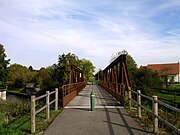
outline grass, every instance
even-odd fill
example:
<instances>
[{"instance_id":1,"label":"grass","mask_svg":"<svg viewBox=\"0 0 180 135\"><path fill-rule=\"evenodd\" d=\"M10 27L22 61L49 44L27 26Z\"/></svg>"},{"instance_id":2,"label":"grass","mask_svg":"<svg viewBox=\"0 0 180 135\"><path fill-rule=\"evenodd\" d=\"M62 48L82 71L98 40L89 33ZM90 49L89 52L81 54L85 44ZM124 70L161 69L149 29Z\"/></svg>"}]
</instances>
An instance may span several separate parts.
<instances>
[{"instance_id":1,"label":"grass","mask_svg":"<svg viewBox=\"0 0 180 135\"><path fill-rule=\"evenodd\" d=\"M167 94L159 93L158 96L159 97L172 102L173 100L174 102L174 95ZM180 103L180 96L176 96L176 102Z\"/></svg>"},{"instance_id":2,"label":"grass","mask_svg":"<svg viewBox=\"0 0 180 135\"><path fill-rule=\"evenodd\" d=\"M27 94L24 89L25 88L15 88L11 89L8 89L7 92L16 94L20 95L29 96L31 94Z\"/></svg>"},{"instance_id":3,"label":"grass","mask_svg":"<svg viewBox=\"0 0 180 135\"><path fill-rule=\"evenodd\" d=\"M139 124L142 127L147 131L151 132L153 131L152 120L152 115L148 113L143 109L142 110L142 118L138 118L137 110L137 106L133 101L132 104L132 108L131 112L128 108L128 95L126 91L125 96L125 107L127 111ZM180 129L180 122L179 124L180 118L180 114L176 113L175 112L170 110L165 107L159 106L158 113L158 115L179 129ZM175 135L176 133L169 128L163 123L159 121L159 133L157 134L166 135ZM142 105L150 110L152 110L152 105L151 101L147 102L149 100L142 99ZM165 94L161 94L157 96L163 96L161 97L170 99L174 96L172 95ZM179 95L178 97L178 102L179 100Z\"/></svg>"},{"instance_id":4,"label":"grass","mask_svg":"<svg viewBox=\"0 0 180 135\"><path fill-rule=\"evenodd\" d=\"M51 110L50 113L50 119L47 120L45 114L46 116L45 112L43 112L37 115L36 118L36 133L43 133L45 129L46 130L48 127L50 123L51 125L51 123L61 111L62 110L54 111L56 110Z\"/></svg>"},{"instance_id":5,"label":"grass","mask_svg":"<svg viewBox=\"0 0 180 135\"><path fill-rule=\"evenodd\" d=\"M17 103L13 103L7 102L0 100L0 111L1 109L0 116L0 134L3 135L22 135L20 134L26 135L31 134L30 131L31 127L30 122L30 106L29 104ZM50 119L48 120L46 120L44 111L43 111L36 116L36 133L43 133L44 130L47 129L48 126L55 118L61 111L62 110L55 111L51 109L50 114Z\"/></svg>"},{"instance_id":6,"label":"grass","mask_svg":"<svg viewBox=\"0 0 180 135\"><path fill-rule=\"evenodd\" d=\"M179 89L180 91L180 84L173 84L169 86L169 89L172 90L178 90Z\"/></svg>"}]
</instances>

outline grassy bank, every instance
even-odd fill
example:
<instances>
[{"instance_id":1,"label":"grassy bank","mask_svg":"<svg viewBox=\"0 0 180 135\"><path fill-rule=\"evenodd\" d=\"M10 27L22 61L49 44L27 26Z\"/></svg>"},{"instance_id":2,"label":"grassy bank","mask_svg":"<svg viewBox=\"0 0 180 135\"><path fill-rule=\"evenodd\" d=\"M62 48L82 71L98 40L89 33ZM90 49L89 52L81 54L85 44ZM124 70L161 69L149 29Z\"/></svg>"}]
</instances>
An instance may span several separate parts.
<instances>
[{"instance_id":1,"label":"grassy bank","mask_svg":"<svg viewBox=\"0 0 180 135\"><path fill-rule=\"evenodd\" d=\"M125 92L125 107L127 111L139 124L142 127L151 133L153 131L153 127L152 116L151 114L147 112L142 108L142 117L138 119L137 106L134 102L130 102L132 103L132 108L133 109L129 110L128 105L128 94L129 93ZM173 111L165 107L159 105L158 111L158 115L162 118L176 127L176 128L180 129L180 122L179 124L180 118L180 114ZM164 135L176 135L175 131L174 131L165 125L165 124L160 121L159 122L159 133L157 134ZM147 109L152 110L152 101L142 98L142 100L141 105L142 105L147 108ZM168 98L171 98L171 95L166 94Z\"/></svg>"},{"instance_id":2,"label":"grassy bank","mask_svg":"<svg viewBox=\"0 0 180 135\"><path fill-rule=\"evenodd\" d=\"M31 130L30 123L30 104L18 103L13 103L5 101L0 100L0 111L1 109L0 116L0 134L5 135L18 135L23 134L25 135L30 134L30 128ZM45 112L43 112L39 113L36 117L36 133L43 133L44 130L47 129L48 126L60 112L62 110L55 111L51 109L50 115L50 119L48 120L46 120L45 116Z\"/></svg>"},{"instance_id":3,"label":"grassy bank","mask_svg":"<svg viewBox=\"0 0 180 135\"><path fill-rule=\"evenodd\" d=\"M6 91L9 93L20 95L26 96L30 96L30 94L27 94L25 90L23 89L25 88L10 88Z\"/></svg>"},{"instance_id":4,"label":"grassy bank","mask_svg":"<svg viewBox=\"0 0 180 135\"><path fill-rule=\"evenodd\" d=\"M176 101L176 107L180 107L180 86L178 85L172 85L172 86L167 89L168 88L162 88L164 89L159 88L155 88L154 91L154 95L157 95L159 100L163 101L164 102L173 106L175 105L174 101ZM173 99L175 98L176 100Z\"/></svg>"},{"instance_id":5,"label":"grassy bank","mask_svg":"<svg viewBox=\"0 0 180 135\"><path fill-rule=\"evenodd\" d=\"M169 94L158 93L157 95L158 97L168 101L171 102L174 100L174 95L172 94L173 95ZM176 97L176 103L177 101L180 105L180 96L178 94Z\"/></svg>"}]
</instances>

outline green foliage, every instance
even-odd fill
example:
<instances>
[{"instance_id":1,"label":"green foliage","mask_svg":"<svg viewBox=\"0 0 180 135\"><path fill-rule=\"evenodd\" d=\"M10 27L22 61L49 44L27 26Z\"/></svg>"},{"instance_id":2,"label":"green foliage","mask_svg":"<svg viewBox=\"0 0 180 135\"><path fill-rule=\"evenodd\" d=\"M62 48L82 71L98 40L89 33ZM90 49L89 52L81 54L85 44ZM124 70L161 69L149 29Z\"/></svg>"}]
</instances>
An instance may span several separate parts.
<instances>
[{"instance_id":1,"label":"green foliage","mask_svg":"<svg viewBox=\"0 0 180 135\"><path fill-rule=\"evenodd\" d=\"M172 67L163 67L160 71L160 75L162 79L163 83L163 85L167 88L172 84L174 83L174 77L175 76L171 75L171 79L168 77L170 77L169 74L170 70L172 70Z\"/></svg>"},{"instance_id":2,"label":"green foliage","mask_svg":"<svg viewBox=\"0 0 180 135\"><path fill-rule=\"evenodd\" d=\"M169 93L170 94L166 93L158 93L158 95L157 93L158 97L163 99L167 101L165 102L169 102L169 104L173 104L172 101L174 101L174 95ZM180 104L180 96L177 95L176 98L176 102Z\"/></svg>"},{"instance_id":3,"label":"green foliage","mask_svg":"<svg viewBox=\"0 0 180 135\"><path fill-rule=\"evenodd\" d=\"M137 65L135 61L131 55L129 55L127 51L121 51L123 52L119 52L114 56L113 57L111 61L113 60L122 54L126 54L126 63L129 76L130 80L130 81L134 90L140 89L142 93L144 93L153 94L151 90L152 87L161 87L162 83L161 79L158 75L158 73L152 71L147 69L141 69L137 68Z\"/></svg>"},{"instance_id":4,"label":"green foliage","mask_svg":"<svg viewBox=\"0 0 180 135\"><path fill-rule=\"evenodd\" d=\"M36 82L36 77L37 73L36 71L32 71L30 70L26 67L19 64L14 64L10 65L10 66L8 70L9 74L8 72L8 77L7 82L8 86L19 88L23 87L27 84L25 83L32 82Z\"/></svg>"},{"instance_id":5,"label":"green foliage","mask_svg":"<svg viewBox=\"0 0 180 135\"><path fill-rule=\"evenodd\" d=\"M133 88L136 88L136 75L135 75L138 70L137 65L134 59L132 58L134 57L130 57L132 56L127 53L126 58L126 62L128 73L130 80L131 83Z\"/></svg>"},{"instance_id":6,"label":"green foliage","mask_svg":"<svg viewBox=\"0 0 180 135\"><path fill-rule=\"evenodd\" d=\"M55 82L55 86L58 87L63 85L64 84L70 83L69 82L69 78L71 67L71 65L74 65L82 70L85 76L85 80L89 80L90 77L93 77L93 73L95 68L91 62L92 61L90 61L86 59L79 60L78 56L75 55L75 54L67 53L69 54L65 54L59 55L59 57L58 64L53 66L53 67L50 68L50 66L48 69L50 72L54 77L53 77Z\"/></svg>"},{"instance_id":7,"label":"green foliage","mask_svg":"<svg viewBox=\"0 0 180 135\"><path fill-rule=\"evenodd\" d=\"M31 71L33 71L33 67L31 66L30 65L28 69Z\"/></svg>"},{"instance_id":8,"label":"green foliage","mask_svg":"<svg viewBox=\"0 0 180 135\"><path fill-rule=\"evenodd\" d=\"M53 79L52 79L50 71L44 68L42 68L38 71L33 70L32 66L31 66L28 68L19 64L11 64L9 68L8 80L7 82L8 86L16 88L20 88L25 87L26 83L34 83L38 85L36 86L40 88L40 90L47 90L53 87Z\"/></svg>"},{"instance_id":9,"label":"green foliage","mask_svg":"<svg viewBox=\"0 0 180 135\"><path fill-rule=\"evenodd\" d=\"M147 93L145 94L151 95L153 94L153 90L152 92L151 88L157 88L161 87L162 83L162 82L159 76L158 77L158 73L148 69L137 69L134 75L135 78L133 79L137 79L135 81L135 85L134 83L135 88L141 90L142 93Z\"/></svg>"},{"instance_id":10,"label":"green foliage","mask_svg":"<svg viewBox=\"0 0 180 135\"><path fill-rule=\"evenodd\" d=\"M8 103L6 107L6 109L3 109L7 112L6 113L7 116L18 117L29 112L30 112L30 104L20 103Z\"/></svg>"},{"instance_id":11,"label":"green foliage","mask_svg":"<svg viewBox=\"0 0 180 135\"><path fill-rule=\"evenodd\" d=\"M85 76L84 76L86 81L89 81L89 78L92 77L93 77L93 72L95 71L95 67L93 65L91 61L84 58L80 60L79 65L80 68L83 72Z\"/></svg>"},{"instance_id":12,"label":"green foliage","mask_svg":"<svg viewBox=\"0 0 180 135\"><path fill-rule=\"evenodd\" d=\"M103 70L100 69L95 75L95 79L98 80L103 80Z\"/></svg>"},{"instance_id":13,"label":"green foliage","mask_svg":"<svg viewBox=\"0 0 180 135\"><path fill-rule=\"evenodd\" d=\"M69 82L69 76L71 68L71 64L72 65L78 66L79 65L79 61L78 56L75 55L75 54L67 53L69 54L65 54L59 55L59 58L58 63L55 70L55 82L58 84L56 84L58 87L63 85L64 84L70 83Z\"/></svg>"},{"instance_id":14,"label":"green foliage","mask_svg":"<svg viewBox=\"0 0 180 135\"><path fill-rule=\"evenodd\" d=\"M135 88L136 84L135 86L136 82L136 78L135 74L137 71L138 70L137 65L135 61L131 56L132 55L128 54L129 53L125 50L122 51L117 53L118 54L112 55L112 57L110 61L112 62L122 54L126 54L126 64L128 72L128 73L130 80L131 83L133 88Z\"/></svg>"},{"instance_id":15,"label":"green foliage","mask_svg":"<svg viewBox=\"0 0 180 135\"><path fill-rule=\"evenodd\" d=\"M5 85L5 84L7 77L8 72L7 67L9 63L10 60L8 60L10 59L6 60L7 55L6 57L5 50L2 44L0 44L0 85Z\"/></svg>"},{"instance_id":16,"label":"green foliage","mask_svg":"<svg viewBox=\"0 0 180 135\"><path fill-rule=\"evenodd\" d=\"M136 70L137 69L137 65L134 59L132 59L134 58L130 56L132 55L127 54L126 57L127 68L129 72L132 72Z\"/></svg>"},{"instance_id":17,"label":"green foliage","mask_svg":"<svg viewBox=\"0 0 180 135\"><path fill-rule=\"evenodd\" d=\"M38 73L38 80L39 88L42 90L47 90L53 87L53 81L51 76L50 75L50 74L47 69L43 68L42 67Z\"/></svg>"},{"instance_id":18,"label":"green foliage","mask_svg":"<svg viewBox=\"0 0 180 135\"><path fill-rule=\"evenodd\" d=\"M25 122L29 121L30 117L29 116L30 108L30 104L22 103L17 103L11 102L0 100L0 111L1 109L0 118L0 134L24 134L22 130L22 129L24 130L26 129L27 131L27 124ZM29 123L30 125L30 122Z\"/></svg>"},{"instance_id":19,"label":"green foliage","mask_svg":"<svg viewBox=\"0 0 180 135\"><path fill-rule=\"evenodd\" d=\"M1 100L0 101L0 134L3 135L19 135L30 134L30 128L31 130L30 123L30 104L18 103L14 103ZM50 112L50 119L48 120L46 120L46 115L44 111L40 113L36 116L36 133L39 133L45 130L49 125L61 111L62 110L55 111L51 109Z\"/></svg>"}]
</instances>

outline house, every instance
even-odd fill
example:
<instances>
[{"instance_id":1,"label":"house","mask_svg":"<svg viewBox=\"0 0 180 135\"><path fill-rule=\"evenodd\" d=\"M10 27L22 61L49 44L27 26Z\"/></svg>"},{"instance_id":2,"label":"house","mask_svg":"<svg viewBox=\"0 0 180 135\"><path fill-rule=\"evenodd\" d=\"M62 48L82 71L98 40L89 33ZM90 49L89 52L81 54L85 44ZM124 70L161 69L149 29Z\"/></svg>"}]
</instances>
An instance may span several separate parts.
<instances>
[{"instance_id":1,"label":"house","mask_svg":"<svg viewBox=\"0 0 180 135\"><path fill-rule=\"evenodd\" d=\"M35 83L27 83L26 86L26 93L29 94L35 94L40 90L34 86L36 86Z\"/></svg>"},{"instance_id":2,"label":"house","mask_svg":"<svg viewBox=\"0 0 180 135\"><path fill-rule=\"evenodd\" d=\"M157 71L161 77L162 76L167 75L168 77L168 83L171 79L172 80L175 82L180 82L180 63L178 63L180 62L176 63L160 64L149 64L146 66L142 66L139 68L143 69L145 68L150 69L154 71Z\"/></svg>"}]
</instances>

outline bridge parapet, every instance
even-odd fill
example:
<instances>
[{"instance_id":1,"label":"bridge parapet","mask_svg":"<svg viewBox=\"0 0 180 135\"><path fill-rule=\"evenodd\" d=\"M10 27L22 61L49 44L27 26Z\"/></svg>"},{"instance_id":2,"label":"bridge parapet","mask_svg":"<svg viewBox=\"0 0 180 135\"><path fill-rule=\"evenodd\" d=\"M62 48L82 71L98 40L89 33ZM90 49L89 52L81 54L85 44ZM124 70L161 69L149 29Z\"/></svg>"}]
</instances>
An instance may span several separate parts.
<instances>
[{"instance_id":1,"label":"bridge parapet","mask_svg":"<svg viewBox=\"0 0 180 135\"><path fill-rule=\"evenodd\" d=\"M84 80L84 82L73 83L65 85L62 86L62 104L63 108L78 94L86 85L87 84Z\"/></svg>"},{"instance_id":2,"label":"bridge parapet","mask_svg":"<svg viewBox=\"0 0 180 135\"><path fill-rule=\"evenodd\" d=\"M109 65L103 70L103 74L104 76L103 81L99 84L104 88L123 105L124 105L124 101L125 89L126 88L125 86L126 84L128 89L129 88L131 87L130 79L129 78L127 69L126 64L126 56L124 53L117 58Z\"/></svg>"},{"instance_id":3,"label":"bridge parapet","mask_svg":"<svg viewBox=\"0 0 180 135\"><path fill-rule=\"evenodd\" d=\"M84 76L82 70L81 70L75 66L73 64L71 67L69 83L70 84L63 85L62 88L62 106L65 107L79 92L85 87L87 83L84 80Z\"/></svg>"}]
</instances>

